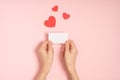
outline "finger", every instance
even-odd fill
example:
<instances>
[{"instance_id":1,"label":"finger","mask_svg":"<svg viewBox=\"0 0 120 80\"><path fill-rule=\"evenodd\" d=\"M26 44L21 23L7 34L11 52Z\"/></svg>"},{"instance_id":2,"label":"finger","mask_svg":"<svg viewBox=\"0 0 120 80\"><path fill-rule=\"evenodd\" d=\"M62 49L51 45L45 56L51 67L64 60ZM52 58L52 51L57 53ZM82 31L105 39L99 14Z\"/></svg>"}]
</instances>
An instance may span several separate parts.
<instances>
[{"instance_id":1,"label":"finger","mask_svg":"<svg viewBox=\"0 0 120 80\"><path fill-rule=\"evenodd\" d=\"M65 52L69 52L69 42L67 40L65 43Z\"/></svg>"},{"instance_id":2,"label":"finger","mask_svg":"<svg viewBox=\"0 0 120 80\"><path fill-rule=\"evenodd\" d=\"M70 47L71 51L72 49L77 50L75 43L74 44L73 40L69 40Z\"/></svg>"},{"instance_id":3,"label":"finger","mask_svg":"<svg viewBox=\"0 0 120 80\"><path fill-rule=\"evenodd\" d=\"M47 50L48 41L44 41L41 46L41 50Z\"/></svg>"},{"instance_id":4,"label":"finger","mask_svg":"<svg viewBox=\"0 0 120 80\"><path fill-rule=\"evenodd\" d=\"M62 51L62 56L64 56L65 50L65 44L63 44L61 49Z\"/></svg>"},{"instance_id":5,"label":"finger","mask_svg":"<svg viewBox=\"0 0 120 80\"><path fill-rule=\"evenodd\" d=\"M52 43L50 40L48 43L48 52L52 52L53 54L53 50Z\"/></svg>"}]
</instances>

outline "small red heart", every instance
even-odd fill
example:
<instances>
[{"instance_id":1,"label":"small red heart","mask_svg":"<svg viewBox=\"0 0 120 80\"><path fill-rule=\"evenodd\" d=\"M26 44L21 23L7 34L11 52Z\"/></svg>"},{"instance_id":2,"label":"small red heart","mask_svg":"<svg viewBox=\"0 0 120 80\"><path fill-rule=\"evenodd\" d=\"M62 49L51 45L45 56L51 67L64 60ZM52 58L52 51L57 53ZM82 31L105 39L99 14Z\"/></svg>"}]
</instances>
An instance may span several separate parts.
<instances>
[{"instance_id":1,"label":"small red heart","mask_svg":"<svg viewBox=\"0 0 120 80\"><path fill-rule=\"evenodd\" d=\"M52 11L56 11L54 12L58 11L58 6L56 4L52 9Z\"/></svg>"},{"instance_id":2,"label":"small red heart","mask_svg":"<svg viewBox=\"0 0 120 80\"><path fill-rule=\"evenodd\" d=\"M49 19L44 21L44 25L48 27L55 27L56 21L55 17L54 16L50 16Z\"/></svg>"},{"instance_id":3,"label":"small red heart","mask_svg":"<svg viewBox=\"0 0 120 80\"><path fill-rule=\"evenodd\" d=\"M65 19L67 19L71 16L70 15L64 12L63 15L64 20Z\"/></svg>"}]
</instances>

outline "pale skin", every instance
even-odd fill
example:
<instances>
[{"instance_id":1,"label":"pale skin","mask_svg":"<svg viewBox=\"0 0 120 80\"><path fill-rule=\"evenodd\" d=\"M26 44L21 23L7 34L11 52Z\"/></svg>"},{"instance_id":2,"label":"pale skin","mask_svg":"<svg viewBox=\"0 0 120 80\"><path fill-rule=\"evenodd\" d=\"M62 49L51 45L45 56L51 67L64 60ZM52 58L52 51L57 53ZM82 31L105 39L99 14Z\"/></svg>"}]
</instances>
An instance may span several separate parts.
<instances>
[{"instance_id":1,"label":"pale skin","mask_svg":"<svg viewBox=\"0 0 120 80\"><path fill-rule=\"evenodd\" d=\"M47 75L49 72L53 62L54 54L54 50L52 46L52 42L50 41L44 41L40 47L38 47L38 53L40 58L41 56L42 63L42 67L41 71L38 75L36 79L37 80L46 80ZM68 75L70 76L70 80L79 80L76 70L75 65L77 55L78 51L73 41L71 40L69 40L65 42L64 48L63 57L67 71L68 71Z\"/></svg>"}]
</instances>

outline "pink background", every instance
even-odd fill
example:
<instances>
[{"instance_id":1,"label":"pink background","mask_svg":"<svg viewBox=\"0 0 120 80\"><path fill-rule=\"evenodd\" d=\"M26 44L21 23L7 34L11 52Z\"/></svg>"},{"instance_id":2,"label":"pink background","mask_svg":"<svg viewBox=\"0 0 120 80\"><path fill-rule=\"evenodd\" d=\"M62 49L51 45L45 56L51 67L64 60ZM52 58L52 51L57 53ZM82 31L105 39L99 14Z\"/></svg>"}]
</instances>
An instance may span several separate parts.
<instances>
[{"instance_id":1,"label":"pink background","mask_svg":"<svg viewBox=\"0 0 120 80\"><path fill-rule=\"evenodd\" d=\"M39 69L39 63L37 57L35 53L35 49L39 42L40 42L46 39L45 35L49 32L65 32L69 33L69 38L74 40L79 50L79 53L77 59L76 65L77 71L81 80L120 80L120 0L0 0L0 80L33 80L36 74ZM66 74L62 66L60 58L60 49L61 45L54 45L55 53L53 65L51 70L47 78L47 80L67 80ZM56 17L57 21L56 27L54 28L49 28L45 27L43 23L50 15L52 15ZM71 17L67 20L64 20L61 15L64 12L70 13ZM59 7L59 11L57 12L52 12L51 9L56 3Z\"/></svg>"}]
</instances>

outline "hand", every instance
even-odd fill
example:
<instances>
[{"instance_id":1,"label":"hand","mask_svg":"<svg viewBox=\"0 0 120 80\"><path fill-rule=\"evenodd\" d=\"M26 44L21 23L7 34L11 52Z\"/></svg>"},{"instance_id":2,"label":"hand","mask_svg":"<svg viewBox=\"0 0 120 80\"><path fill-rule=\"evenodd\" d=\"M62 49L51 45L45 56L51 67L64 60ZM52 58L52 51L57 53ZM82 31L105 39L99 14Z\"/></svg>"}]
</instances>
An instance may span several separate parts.
<instances>
[{"instance_id":1,"label":"hand","mask_svg":"<svg viewBox=\"0 0 120 80\"><path fill-rule=\"evenodd\" d=\"M45 68L45 70L49 71L50 68L52 64L53 60L53 54L54 52L52 47L52 43L49 41L44 41L41 46L39 50L39 55L41 58L43 68Z\"/></svg>"},{"instance_id":2,"label":"hand","mask_svg":"<svg viewBox=\"0 0 120 80\"><path fill-rule=\"evenodd\" d=\"M38 77L37 80L44 80L51 67L53 60L53 55L54 51L52 45L53 44L49 41L44 41L40 47L38 47L38 51L37 52L42 62L42 67L41 72Z\"/></svg>"},{"instance_id":3,"label":"hand","mask_svg":"<svg viewBox=\"0 0 120 80\"><path fill-rule=\"evenodd\" d=\"M73 41L72 40L68 40L67 42L66 40L64 51L64 59L66 67L71 77L71 80L78 80L78 77L76 72L75 67L76 58L78 51Z\"/></svg>"}]
</instances>

